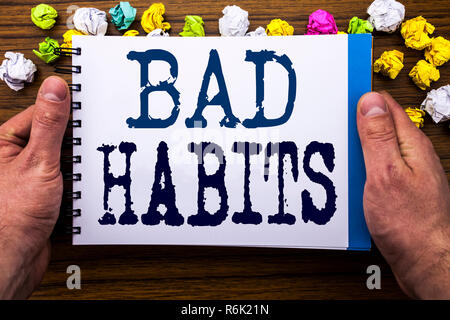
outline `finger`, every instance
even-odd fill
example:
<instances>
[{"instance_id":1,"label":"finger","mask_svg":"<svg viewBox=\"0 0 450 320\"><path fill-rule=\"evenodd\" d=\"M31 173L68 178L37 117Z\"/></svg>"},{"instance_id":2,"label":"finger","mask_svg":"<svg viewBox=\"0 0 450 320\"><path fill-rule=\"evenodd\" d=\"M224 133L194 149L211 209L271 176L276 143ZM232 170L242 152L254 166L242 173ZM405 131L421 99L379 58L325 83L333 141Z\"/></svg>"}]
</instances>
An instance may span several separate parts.
<instances>
[{"instance_id":1,"label":"finger","mask_svg":"<svg viewBox=\"0 0 450 320\"><path fill-rule=\"evenodd\" d=\"M45 163L51 165L59 164L60 152L63 136L66 128L70 113L70 96L67 83L63 79L53 76L46 79L42 84L36 99L35 108L33 116L29 142L25 148L24 151L27 156L32 158L34 162L41 163Z\"/></svg>"},{"instance_id":2,"label":"finger","mask_svg":"<svg viewBox=\"0 0 450 320\"><path fill-rule=\"evenodd\" d=\"M394 172L399 168L405 165L399 149L399 143L397 138L395 125L390 111L383 96L375 92L371 92L364 95L358 102L357 115L357 124L365 161L367 176L369 177L373 175L384 176L385 172L390 173Z\"/></svg>"},{"instance_id":3,"label":"finger","mask_svg":"<svg viewBox=\"0 0 450 320\"><path fill-rule=\"evenodd\" d=\"M422 132L415 126L415 125L408 116L402 107L397 102L389 93L385 91L381 91L380 93L385 100L390 112L391 112L395 126L396 126L396 132L399 139L406 139L411 136L416 136Z\"/></svg>"},{"instance_id":4,"label":"finger","mask_svg":"<svg viewBox=\"0 0 450 320\"><path fill-rule=\"evenodd\" d=\"M413 169L417 167L416 163L425 161L440 162L429 139L420 129L415 126L404 110L389 93L384 91L380 93L383 96L390 111L395 125L401 155L406 163Z\"/></svg>"},{"instance_id":5,"label":"finger","mask_svg":"<svg viewBox=\"0 0 450 320\"><path fill-rule=\"evenodd\" d=\"M0 139L20 146L24 147L29 138L29 135L31 130L31 126L34 110L34 104L23 111L19 113L0 126Z\"/></svg>"}]
</instances>

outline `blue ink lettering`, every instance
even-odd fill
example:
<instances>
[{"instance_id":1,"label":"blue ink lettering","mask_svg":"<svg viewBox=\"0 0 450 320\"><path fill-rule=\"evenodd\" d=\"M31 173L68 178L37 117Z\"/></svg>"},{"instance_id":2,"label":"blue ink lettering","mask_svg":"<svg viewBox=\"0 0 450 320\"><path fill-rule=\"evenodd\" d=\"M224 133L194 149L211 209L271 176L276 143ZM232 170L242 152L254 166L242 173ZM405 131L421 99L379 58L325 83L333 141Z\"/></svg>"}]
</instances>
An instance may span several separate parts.
<instances>
[{"instance_id":1,"label":"blue ink lettering","mask_svg":"<svg viewBox=\"0 0 450 320\"><path fill-rule=\"evenodd\" d=\"M266 152L264 172L264 177L265 181L268 181L270 164L269 159L273 154L278 154L278 188L279 192L278 199L278 213L274 215L270 215L268 218L268 223L270 224L274 223L279 224L287 224L291 225L295 223L296 219L294 215L284 212L284 179L283 175L284 171L284 159L286 155L290 156L292 167L292 173L294 181L297 182L299 173L298 168L298 151L295 142L286 141L288 142L273 143L269 142L266 148Z\"/></svg>"},{"instance_id":2,"label":"blue ink lettering","mask_svg":"<svg viewBox=\"0 0 450 320\"><path fill-rule=\"evenodd\" d=\"M175 87L174 84L178 75L178 64L176 59L170 52L159 49L154 49L143 52L130 51L126 57L130 60L137 60L140 64L140 77L141 81L140 104L140 114L139 118L135 119L131 117L127 119L127 123L130 128L166 128L174 124L179 114L180 94ZM148 99L150 92L159 91L167 92L173 100L174 106L169 117L165 119L151 118L149 111L149 104ZM161 82L156 86L149 84L149 65L151 61L166 61L170 66L170 74L173 80L169 79Z\"/></svg>"},{"instance_id":3,"label":"blue ink lettering","mask_svg":"<svg viewBox=\"0 0 450 320\"><path fill-rule=\"evenodd\" d=\"M195 226L216 226L221 224L227 217L228 205L228 197L225 185L225 174L226 160L222 148L215 143L205 142L199 143L201 144L190 143L188 149L191 152L197 154L198 164L198 198L197 196L198 212L196 215L192 215L188 217L188 224ZM220 205L219 209L216 213L211 214L205 210L205 190L208 186L217 190L220 198ZM204 156L208 153L214 154L217 158L219 162L219 168L214 174L210 175L206 174L204 163Z\"/></svg>"},{"instance_id":4,"label":"blue ink lettering","mask_svg":"<svg viewBox=\"0 0 450 320\"><path fill-rule=\"evenodd\" d=\"M163 141L161 141L157 149L157 159L155 167L155 178L152 189L152 194L147 214L141 215L142 223L146 225L155 225L159 224L161 220L164 220L167 225L176 226L181 226L184 222L184 218L179 212L176 206L176 201L175 188L172 181L171 173L171 169L169 165L168 150L167 144ZM163 216L158 210L158 206L162 204L167 208L165 213ZM164 187L160 186L163 182Z\"/></svg>"},{"instance_id":5,"label":"blue ink lettering","mask_svg":"<svg viewBox=\"0 0 450 320\"><path fill-rule=\"evenodd\" d=\"M220 126L224 126L230 128L235 128L237 124L241 121L233 115L229 98L222 70L220 59L217 50L211 49L208 64L204 76L198 98L197 107L192 117L185 120L186 127L191 128L198 127L205 128L207 125L207 121L202 114L207 105L220 105L223 109L225 114L224 118L220 121ZM217 80L219 91L216 96L209 100L208 99L207 92L210 82L212 74L214 74Z\"/></svg>"},{"instance_id":6,"label":"blue ink lettering","mask_svg":"<svg viewBox=\"0 0 450 320\"><path fill-rule=\"evenodd\" d=\"M232 221L237 224L241 223L246 224L254 224L256 225L262 223L262 217L260 213L252 211L252 204L250 198L250 155L258 155L262 149L262 145L258 143L240 142L234 142L233 146L232 151L236 153L240 153L244 154L245 165L244 178L244 207L243 212L235 212L232 217Z\"/></svg>"},{"instance_id":7,"label":"blue ink lettering","mask_svg":"<svg viewBox=\"0 0 450 320\"><path fill-rule=\"evenodd\" d=\"M333 172L335 164L334 163L335 156L334 147L331 143L320 143L316 141L312 141L306 148L303 161L303 168L305 173L311 181L322 185L325 189L327 198L324 208L319 210L314 205L310 193L306 190L303 191L301 195L302 199L302 218L304 222L308 222L310 220L319 225L323 225L329 222L336 210L336 200L337 196L333 182L321 172L315 172L310 166L310 161L313 154L319 152L323 159L326 167L330 173Z\"/></svg>"},{"instance_id":8,"label":"blue ink lettering","mask_svg":"<svg viewBox=\"0 0 450 320\"><path fill-rule=\"evenodd\" d=\"M104 164L103 168L104 172L104 194L103 201L105 210L112 211L108 204L109 194L113 186L122 186L125 190L125 211L121 215L119 219L119 224L124 225L132 225L137 223L138 219L131 207L132 204L130 191L131 187L130 159L132 154L137 150L135 143L121 142L119 146L119 151L125 155L126 159L126 163L125 174L115 178L110 171L110 163L109 156L116 148L116 146L108 145L103 145L96 150L103 152L104 156ZM102 225L113 225L117 222L115 216L109 212L105 212L102 218L97 221Z\"/></svg>"},{"instance_id":9,"label":"blue ink lettering","mask_svg":"<svg viewBox=\"0 0 450 320\"><path fill-rule=\"evenodd\" d=\"M256 68L256 103L257 111L253 119L247 119L242 122L243 126L247 128L265 127L276 126L286 123L288 121L292 114L296 97L296 90L297 86L296 81L296 75L295 71L292 67L292 61L285 55L280 56L276 55L274 51L263 50L258 52L254 52L247 49L245 61L250 61L254 63ZM265 63L270 61L275 61L284 67L288 73L289 86L288 89L288 100L286 106L285 113L280 117L276 119L267 119L264 114L264 109L263 105L264 97L264 69Z\"/></svg>"}]
</instances>

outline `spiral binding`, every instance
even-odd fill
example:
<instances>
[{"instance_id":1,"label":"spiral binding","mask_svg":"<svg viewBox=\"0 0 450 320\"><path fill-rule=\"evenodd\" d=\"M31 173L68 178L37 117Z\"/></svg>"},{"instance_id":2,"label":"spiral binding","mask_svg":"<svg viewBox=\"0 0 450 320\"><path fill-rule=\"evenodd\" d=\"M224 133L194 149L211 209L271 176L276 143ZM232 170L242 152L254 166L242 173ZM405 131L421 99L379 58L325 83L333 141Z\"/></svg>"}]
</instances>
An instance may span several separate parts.
<instances>
[{"instance_id":1,"label":"spiral binding","mask_svg":"<svg viewBox=\"0 0 450 320\"><path fill-rule=\"evenodd\" d=\"M71 109L74 110L81 110L81 102L71 102Z\"/></svg>"},{"instance_id":2,"label":"spiral binding","mask_svg":"<svg viewBox=\"0 0 450 320\"><path fill-rule=\"evenodd\" d=\"M66 226L65 229L65 233L68 234L81 234L81 227L77 226L79 227L74 227Z\"/></svg>"},{"instance_id":3,"label":"spiral binding","mask_svg":"<svg viewBox=\"0 0 450 320\"><path fill-rule=\"evenodd\" d=\"M70 146L77 145L81 145L81 138L75 137L64 137L63 140L63 144Z\"/></svg>"},{"instance_id":4,"label":"spiral binding","mask_svg":"<svg viewBox=\"0 0 450 320\"><path fill-rule=\"evenodd\" d=\"M71 192L66 192L64 193L64 197L66 197L68 199L81 199L81 191L75 191Z\"/></svg>"},{"instance_id":5,"label":"spiral binding","mask_svg":"<svg viewBox=\"0 0 450 320\"><path fill-rule=\"evenodd\" d=\"M66 173L63 175L63 179L65 180L72 181L81 181L81 174L79 173L72 174L70 173Z\"/></svg>"},{"instance_id":6,"label":"spiral binding","mask_svg":"<svg viewBox=\"0 0 450 320\"><path fill-rule=\"evenodd\" d=\"M70 74L74 73L79 74L82 70L81 66L65 64L56 65L54 71L61 74ZM55 48L55 54L61 56L81 55L81 48L60 48ZM81 145L81 137L65 137L62 143L68 146L76 146ZM71 156L65 155L61 158L62 163L81 163L81 155L75 155ZM82 177L82 173L63 173L63 179L67 181L81 181ZM65 216L73 218L73 217L81 217L81 209L77 208L64 208ZM66 199L73 200L81 199L81 191L73 191L71 192L65 192L64 195ZM65 229L65 233L70 234L81 234L81 227L77 226L67 226ZM70 120L68 126L72 128L79 128L83 125L81 120ZM69 88L71 92L81 92L81 84L69 84ZM81 102L73 101L71 103L71 110L81 110Z\"/></svg>"},{"instance_id":7,"label":"spiral binding","mask_svg":"<svg viewBox=\"0 0 450 320\"><path fill-rule=\"evenodd\" d=\"M64 214L68 217L77 217L81 216L81 209L76 209L66 208L65 210L66 214Z\"/></svg>"},{"instance_id":8,"label":"spiral binding","mask_svg":"<svg viewBox=\"0 0 450 320\"><path fill-rule=\"evenodd\" d=\"M69 156L63 155L61 161L64 163L81 163L81 156L77 155L78 156Z\"/></svg>"},{"instance_id":9,"label":"spiral binding","mask_svg":"<svg viewBox=\"0 0 450 320\"><path fill-rule=\"evenodd\" d=\"M68 56L77 55L81 55L81 48L59 47L57 48L55 48L54 53L55 55L62 56Z\"/></svg>"},{"instance_id":10,"label":"spiral binding","mask_svg":"<svg viewBox=\"0 0 450 320\"><path fill-rule=\"evenodd\" d=\"M81 90L81 84L68 84L69 88L70 91L73 92L80 92Z\"/></svg>"},{"instance_id":11,"label":"spiral binding","mask_svg":"<svg viewBox=\"0 0 450 320\"><path fill-rule=\"evenodd\" d=\"M54 69L55 72L58 73L66 74L77 73L81 73L81 66L67 65L56 65Z\"/></svg>"},{"instance_id":12,"label":"spiral binding","mask_svg":"<svg viewBox=\"0 0 450 320\"><path fill-rule=\"evenodd\" d=\"M68 126L73 128L77 128L81 127L81 120L70 120L68 124Z\"/></svg>"}]
</instances>

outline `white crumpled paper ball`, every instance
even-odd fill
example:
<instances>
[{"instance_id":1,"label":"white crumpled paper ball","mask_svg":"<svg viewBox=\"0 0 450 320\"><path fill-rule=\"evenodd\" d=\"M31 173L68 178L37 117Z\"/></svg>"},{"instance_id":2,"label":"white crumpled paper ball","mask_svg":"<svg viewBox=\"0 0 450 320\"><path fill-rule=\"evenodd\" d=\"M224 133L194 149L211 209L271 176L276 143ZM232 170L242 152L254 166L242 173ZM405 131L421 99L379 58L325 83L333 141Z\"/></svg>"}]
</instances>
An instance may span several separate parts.
<instances>
[{"instance_id":1,"label":"white crumpled paper ball","mask_svg":"<svg viewBox=\"0 0 450 320\"><path fill-rule=\"evenodd\" d=\"M146 37L168 37L169 35L169 34L165 32L161 29L155 29L146 35L148 36Z\"/></svg>"},{"instance_id":2,"label":"white crumpled paper ball","mask_svg":"<svg viewBox=\"0 0 450 320\"><path fill-rule=\"evenodd\" d=\"M449 85L443 86L437 89L434 89L428 92L426 99L422 103L420 107L421 109L426 111L432 118L435 123L443 122L450 119L450 83Z\"/></svg>"},{"instance_id":3,"label":"white crumpled paper ball","mask_svg":"<svg viewBox=\"0 0 450 320\"><path fill-rule=\"evenodd\" d=\"M5 52L5 59L2 63L0 67L0 79L4 81L10 88L16 91L23 89L26 82L31 83L34 79L34 73L38 70L34 64L31 60L25 58L22 53L10 52Z\"/></svg>"},{"instance_id":4,"label":"white crumpled paper ball","mask_svg":"<svg viewBox=\"0 0 450 320\"><path fill-rule=\"evenodd\" d=\"M108 23L107 24L106 12L99 10L95 8L80 8L77 9L73 18L74 25L77 30L90 35L100 35L102 36L106 34Z\"/></svg>"},{"instance_id":5,"label":"white crumpled paper ball","mask_svg":"<svg viewBox=\"0 0 450 320\"><path fill-rule=\"evenodd\" d=\"M223 17L219 19L219 31L222 36L245 36L246 33L250 24L248 18L248 12L235 5L231 6L226 6L222 11L224 15Z\"/></svg>"},{"instance_id":6,"label":"white crumpled paper ball","mask_svg":"<svg viewBox=\"0 0 450 320\"><path fill-rule=\"evenodd\" d=\"M263 27L259 26L255 31L248 32L245 36L257 37L262 36L267 36L265 29Z\"/></svg>"},{"instance_id":7,"label":"white crumpled paper ball","mask_svg":"<svg viewBox=\"0 0 450 320\"><path fill-rule=\"evenodd\" d=\"M368 7L367 12L370 16L368 19L370 23L374 26L377 31L381 31L391 33L395 31L400 25L404 19L405 15L405 9L404 5L397 1L393 0L376 0Z\"/></svg>"}]
</instances>

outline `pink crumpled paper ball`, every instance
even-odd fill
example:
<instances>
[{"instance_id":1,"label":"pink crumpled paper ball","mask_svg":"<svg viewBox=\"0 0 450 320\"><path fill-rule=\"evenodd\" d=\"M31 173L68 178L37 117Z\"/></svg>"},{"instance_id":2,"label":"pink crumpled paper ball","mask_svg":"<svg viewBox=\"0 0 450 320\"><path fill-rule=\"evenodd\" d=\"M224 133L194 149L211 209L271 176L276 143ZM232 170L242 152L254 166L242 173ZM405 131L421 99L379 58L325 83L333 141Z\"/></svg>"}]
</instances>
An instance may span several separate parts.
<instances>
[{"instance_id":1,"label":"pink crumpled paper ball","mask_svg":"<svg viewBox=\"0 0 450 320\"><path fill-rule=\"evenodd\" d=\"M328 12L322 9L318 9L309 16L309 23L307 26L307 35L328 34L337 34L338 30L333 16Z\"/></svg>"}]
</instances>

